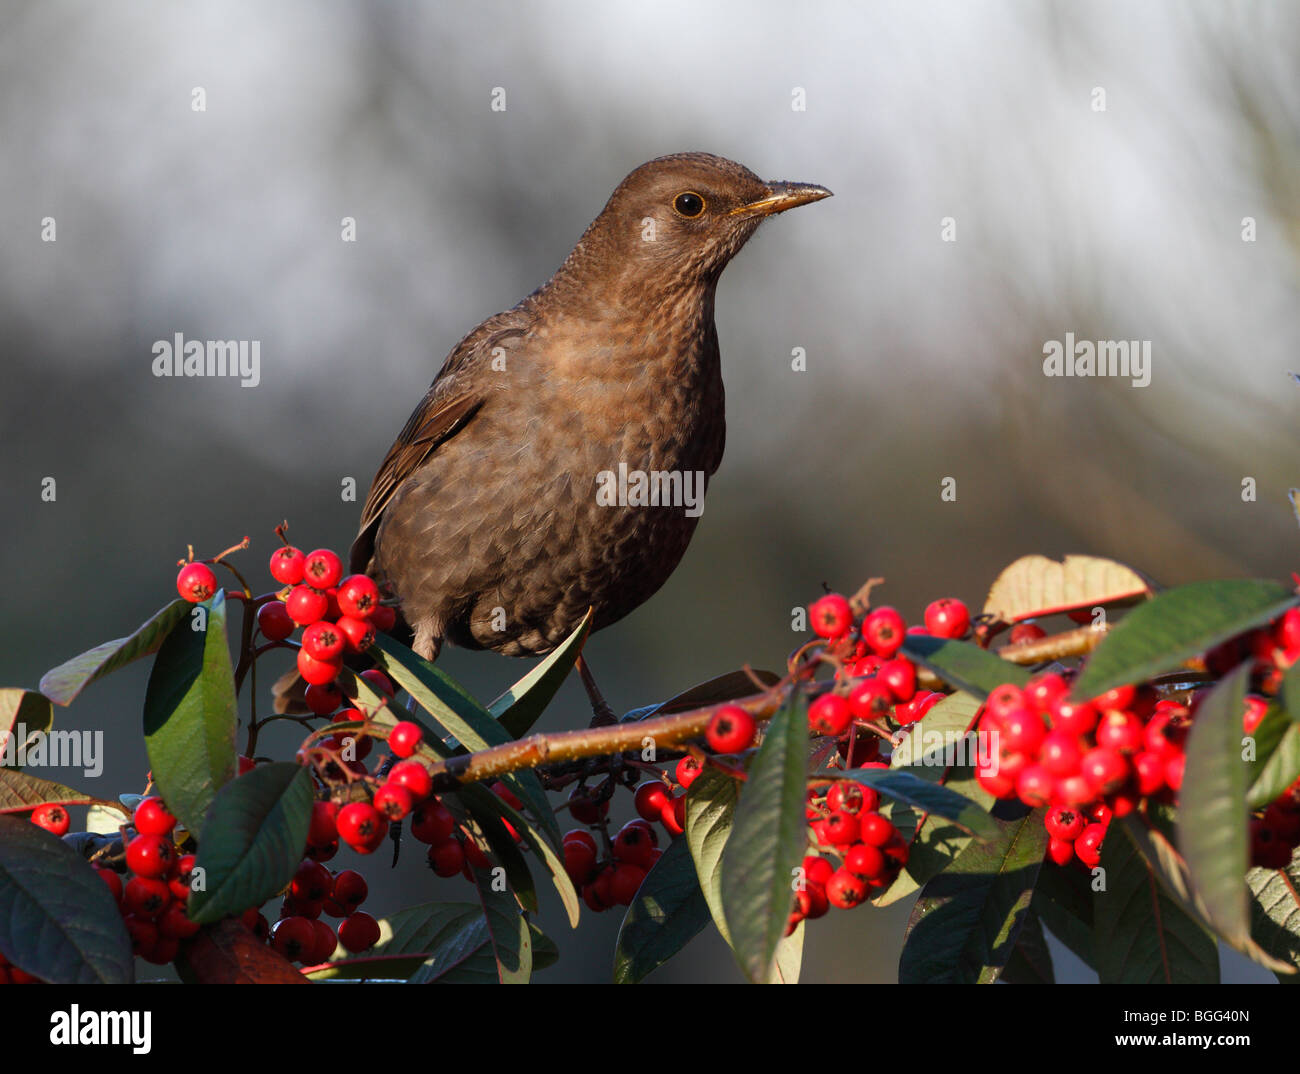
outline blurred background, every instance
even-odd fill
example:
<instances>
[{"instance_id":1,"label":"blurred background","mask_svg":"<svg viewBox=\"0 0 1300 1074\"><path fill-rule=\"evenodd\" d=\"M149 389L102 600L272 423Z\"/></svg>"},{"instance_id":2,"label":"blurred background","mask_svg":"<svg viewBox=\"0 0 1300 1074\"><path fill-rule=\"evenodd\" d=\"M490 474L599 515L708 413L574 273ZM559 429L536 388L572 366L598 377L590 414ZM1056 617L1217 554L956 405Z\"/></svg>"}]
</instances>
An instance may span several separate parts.
<instances>
[{"instance_id":1,"label":"blurred background","mask_svg":"<svg viewBox=\"0 0 1300 1074\"><path fill-rule=\"evenodd\" d=\"M716 307L730 411L727 455L687 559L658 597L588 646L594 669L616 709L652 702L745 662L778 667L791 647L790 611L823 591L886 576L885 598L911 618L942 594L979 604L997 571L1021 553L1112 555L1168 585L1213 576L1288 576L1300 546L1285 494L1300 477L1294 349L1300 324L1300 6L1284 3L805 3L148 4L104 5L42 1L0 7L0 397L2 498L0 684L34 687L45 668L135 626L174 595L175 563L190 542L205 557L249 535L253 549L238 560L261 588L279 520L304 547L349 545L360 509L338 495L347 476L364 492L381 458L448 351L468 329L545 281L627 171L659 154L699 148L737 159L766 177L825 183L835 199L770 222L723 276ZM809 928L806 980L894 981L907 906L860 911ZM94 793L141 790L146 765L139 727L145 664L90 688L59 725L106 729L109 761ZM261 341L261 385L153 377L151 346L175 335ZM1152 341L1152 382L1043 377L1043 344L1074 337ZM564 954L539 980L608 980L618 914L587 918L573 937L551 899L541 920ZM436 881L409 849L399 870L371 883L378 914L430 898L468 898L464 882ZM725 945L709 930L652 981L738 981ZM442 664L486 700L530 666L491 655L447 651ZM587 719L582 691L570 683L544 724L559 729ZM1231 957L1229 980L1272 978ZM1057 946L1058 975L1087 979ZM356 219L356 242L340 241L343 217ZM942 479L956 479L956 502L940 501ZM42 502L41 480L53 476L58 500ZM793 349L805 349L807 371L791 371Z\"/></svg>"}]
</instances>

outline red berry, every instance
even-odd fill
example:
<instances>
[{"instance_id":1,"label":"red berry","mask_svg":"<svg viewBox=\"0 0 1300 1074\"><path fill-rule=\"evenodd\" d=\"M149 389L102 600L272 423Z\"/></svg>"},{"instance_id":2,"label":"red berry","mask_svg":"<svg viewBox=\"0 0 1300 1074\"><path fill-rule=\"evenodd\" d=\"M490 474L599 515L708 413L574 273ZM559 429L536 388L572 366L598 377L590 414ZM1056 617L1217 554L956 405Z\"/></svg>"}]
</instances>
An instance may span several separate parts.
<instances>
[{"instance_id":1,"label":"red berry","mask_svg":"<svg viewBox=\"0 0 1300 1074\"><path fill-rule=\"evenodd\" d=\"M1006 714L999 723L999 748L1012 752L1034 755L1039 749L1047 733L1041 717L1025 707L1019 707Z\"/></svg>"},{"instance_id":2,"label":"red berry","mask_svg":"<svg viewBox=\"0 0 1300 1074\"><path fill-rule=\"evenodd\" d=\"M846 846L858 841L860 826L858 817L847 813L833 812L822 823L822 830L826 841L836 846Z\"/></svg>"},{"instance_id":3,"label":"red berry","mask_svg":"<svg viewBox=\"0 0 1300 1074\"><path fill-rule=\"evenodd\" d=\"M826 896L831 905L841 909L850 909L865 901L868 895L867 885L861 877L855 875L846 868L840 867L832 876L825 886Z\"/></svg>"},{"instance_id":4,"label":"red berry","mask_svg":"<svg viewBox=\"0 0 1300 1074\"><path fill-rule=\"evenodd\" d=\"M1045 819L1045 827L1050 836L1055 839L1073 842L1082 832L1086 824L1086 820L1082 813L1066 807L1055 807L1047 811Z\"/></svg>"},{"instance_id":5,"label":"red berry","mask_svg":"<svg viewBox=\"0 0 1300 1074\"><path fill-rule=\"evenodd\" d=\"M906 625L902 617L894 608L886 606L875 609L867 616L862 625L862 637L877 655L887 659L895 654L903 643L906 632Z\"/></svg>"},{"instance_id":6,"label":"red berry","mask_svg":"<svg viewBox=\"0 0 1300 1074\"><path fill-rule=\"evenodd\" d=\"M1052 729L1076 736L1081 736L1092 732L1098 723L1099 715L1098 711L1090 702L1078 702L1061 698L1050 712Z\"/></svg>"},{"instance_id":7,"label":"red berry","mask_svg":"<svg viewBox=\"0 0 1300 1074\"><path fill-rule=\"evenodd\" d=\"M436 875L447 878L457 875L465 868L466 858L462 845L456 839L449 839L441 843L431 845L427 853L428 859Z\"/></svg>"},{"instance_id":8,"label":"red berry","mask_svg":"<svg viewBox=\"0 0 1300 1074\"><path fill-rule=\"evenodd\" d=\"M963 602L954 598L943 598L928 605L925 611L924 618L925 627L930 634L937 637L955 639L963 637L970 627L970 619L969 610Z\"/></svg>"},{"instance_id":9,"label":"red berry","mask_svg":"<svg viewBox=\"0 0 1300 1074\"><path fill-rule=\"evenodd\" d=\"M847 731L852 722L853 716L848 700L840 694L826 693L814 700L808 710L809 727L813 733L838 737Z\"/></svg>"},{"instance_id":10,"label":"red berry","mask_svg":"<svg viewBox=\"0 0 1300 1074\"><path fill-rule=\"evenodd\" d=\"M634 799L634 807L637 813L641 818L653 823L659 820L664 806L668 803L670 795L667 786L658 780L653 780L641 783L636 789Z\"/></svg>"},{"instance_id":11,"label":"red berry","mask_svg":"<svg viewBox=\"0 0 1300 1074\"><path fill-rule=\"evenodd\" d=\"M626 906L631 904L645 877L647 870L637 865L621 861L613 870L609 883L609 893L614 904Z\"/></svg>"},{"instance_id":12,"label":"red berry","mask_svg":"<svg viewBox=\"0 0 1300 1074\"><path fill-rule=\"evenodd\" d=\"M296 585L302 581L303 576L305 556L298 548L291 546L285 546L276 550L270 558L269 569L271 576L282 585Z\"/></svg>"},{"instance_id":13,"label":"red berry","mask_svg":"<svg viewBox=\"0 0 1300 1074\"><path fill-rule=\"evenodd\" d=\"M806 856L803 861L804 878L806 885L815 885L823 888L833 874L835 867L828 859L818 856Z\"/></svg>"},{"instance_id":14,"label":"red berry","mask_svg":"<svg viewBox=\"0 0 1300 1074\"><path fill-rule=\"evenodd\" d=\"M1039 625L1031 621L1023 621L1013 626L1009 636L1009 643L1013 645L1040 640L1046 636L1046 631Z\"/></svg>"},{"instance_id":15,"label":"red berry","mask_svg":"<svg viewBox=\"0 0 1300 1074\"><path fill-rule=\"evenodd\" d=\"M1060 803L1070 807L1081 808L1088 806L1096 800L1098 793L1092 783L1080 772L1075 772L1070 775L1058 778L1055 787L1055 796Z\"/></svg>"},{"instance_id":16,"label":"red berry","mask_svg":"<svg viewBox=\"0 0 1300 1074\"><path fill-rule=\"evenodd\" d=\"M1112 688L1092 700L1094 706L1100 710L1125 710L1132 706L1137 696L1136 686L1130 684Z\"/></svg>"},{"instance_id":17,"label":"red berry","mask_svg":"<svg viewBox=\"0 0 1300 1074\"><path fill-rule=\"evenodd\" d=\"M341 840L355 849L373 848L386 832L387 822L369 802L353 802L341 808L336 819L337 829Z\"/></svg>"},{"instance_id":18,"label":"red berry","mask_svg":"<svg viewBox=\"0 0 1300 1074\"><path fill-rule=\"evenodd\" d=\"M70 829L70 818L66 808L61 805L47 803L36 808L33 812L31 818L32 822L57 836L63 836Z\"/></svg>"},{"instance_id":19,"label":"red berry","mask_svg":"<svg viewBox=\"0 0 1300 1074\"><path fill-rule=\"evenodd\" d=\"M902 657L896 657L884 662L879 669L876 676L889 690L895 702L909 702L916 692L916 668L912 662Z\"/></svg>"},{"instance_id":20,"label":"red berry","mask_svg":"<svg viewBox=\"0 0 1300 1074\"><path fill-rule=\"evenodd\" d=\"M1061 866L1068 864L1074 857L1074 845L1072 841L1051 837L1049 841L1047 855L1054 863Z\"/></svg>"},{"instance_id":21,"label":"red berry","mask_svg":"<svg viewBox=\"0 0 1300 1074\"><path fill-rule=\"evenodd\" d=\"M887 871L887 862L885 856L877 846L866 843L859 843L848 848L844 858L844 868L853 875L869 880L877 879Z\"/></svg>"},{"instance_id":22,"label":"red berry","mask_svg":"<svg viewBox=\"0 0 1300 1074\"><path fill-rule=\"evenodd\" d=\"M333 929L324 921L314 920L312 924L315 937L315 942L310 953L305 955L303 959L304 964L313 966L322 964L330 960L337 946L337 937Z\"/></svg>"},{"instance_id":23,"label":"red berry","mask_svg":"<svg viewBox=\"0 0 1300 1074\"><path fill-rule=\"evenodd\" d=\"M706 742L715 753L726 754L738 753L748 748L755 738L756 724L754 719L746 710L735 705L726 705L716 711L711 718L706 734Z\"/></svg>"},{"instance_id":24,"label":"red berry","mask_svg":"<svg viewBox=\"0 0 1300 1074\"><path fill-rule=\"evenodd\" d=\"M324 618L328 610L328 598L324 593L305 585L298 585L292 589L285 603L286 612L293 622L301 626L307 626L317 622Z\"/></svg>"},{"instance_id":25,"label":"red berry","mask_svg":"<svg viewBox=\"0 0 1300 1074\"><path fill-rule=\"evenodd\" d=\"M1049 712L1068 692L1069 687L1063 676L1053 671L1035 676L1026 686L1023 692L1024 702L1037 712Z\"/></svg>"},{"instance_id":26,"label":"red berry","mask_svg":"<svg viewBox=\"0 0 1300 1074\"><path fill-rule=\"evenodd\" d=\"M160 797L152 796L140 800L133 814L133 823L139 833L164 835L171 834L177 823L177 817L168 812Z\"/></svg>"},{"instance_id":27,"label":"red berry","mask_svg":"<svg viewBox=\"0 0 1300 1074\"><path fill-rule=\"evenodd\" d=\"M897 705L894 711L894 718L902 725L909 725L920 721L928 712L932 708L946 696L941 693L925 690L921 690L916 693L910 701Z\"/></svg>"},{"instance_id":28,"label":"red berry","mask_svg":"<svg viewBox=\"0 0 1300 1074\"><path fill-rule=\"evenodd\" d=\"M688 755L679 760L675 768L675 777L678 784L684 788L688 788L701 774L702 768L698 760L694 756ZM575 819L583 820L575 814ZM589 824L595 821L584 821Z\"/></svg>"},{"instance_id":29,"label":"red berry","mask_svg":"<svg viewBox=\"0 0 1300 1074\"><path fill-rule=\"evenodd\" d=\"M341 660L325 661L315 658L305 648L297 651L297 664L299 673L307 683L315 685L323 685L333 682L342 668Z\"/></svg>"},{"instance_id":30,"label":"red berry","mask_svg":"<svg viewBox=\"0 0 1300 1074\"><path fill-rule=\"evenodd\" d=\"M370 621L376 631L386 633L392 630L396 622L396 613L394 608L380 603L373 611L370 617Z\"/></svg>"},{"instance_id":31,"label":"red berry","mask_svg":"<svg viewBox=\"0 0 1300 1074\"><path fill-rule=\"evenodd\" d=\"M366 681L375 691L388 698L392 698L395 694L395 688L389 677L380 670L372 668L361 673L360 678Z\"/></svg>"},{"instance_id":32,"label":"red berry","mask_svg":"<svg viewBox=\"0 0 1300 1074\"><path fill-rule=\"evenodd\" d=\"M1140 794L1146 796L1154 795L1165 786L1166 761L1160 755L1146 751L1141 751L1132 758L1132 764L1137 780L1137 788Z\"/></svg>"},{"instance_id":33,"label":"red berry","mask_svg":"<svg viewBox=\"0 0 1300 1074\"><path fill-rule=\"evenodd\" d=\"M440 843L450 838L455 829L455 819L449 809L436 799L429 799L416 806L411 815L411 830L413 837L423 843L432 844Z\"/></svg>"},{"instance_id":34,"label":"red berry","mask_svg":"<svg viewBox=\"0 0 1300 1074\"><path fill-rule=\"evenodd\" d=\"M214 573L206 564L199 562L191 562L181 568L177 578L177 589L182 598L192 603L200 603L210 599L217 589L217 581Z\"/></svg>"},{"instance_id":35,"label":"red berry","mask_svg":"<svg viewBox=\"0 0 1300 1074\"><path fill-rule=\"evenodd\" d=\"M1130 754L1140 750L1143 744L1144 726L1139 718L1130 711L1112 709L1103 711L1096 729L1095 738L1098 746L1110 749L1123 754Z\"/></svg>"},{"instance_id":36,"label":"red berry","mask_svg":"<svg viewBox=\"0 0 1300 1074\"><path fill-rule=\"evenodd\" d=\"M873 811L862 814L859 820L859 838L863 843L883 848L898 834L891 821L882 815Z\"/></svg>"},{"instance_id":37,"label":"red berry","mask_svg":"<svg viewBox=\"0 0 1300 1074\"><path fill-rule=\"evenodd\" d=\"M1126 781L1130 772L1129 765L1121 755L1113 750L1103 747L1098 747L1088 751L1082 758L1079 767L1080 771L1097 795L1108 794L1118 790Z\"/></svg>"},{"instance_id":38,"label":"red berry","mask_svg":"<svg viewBox=\"0 0 1300 1074\"><path fill-rule=\"evenodd\" d=\"M831 785L826 794L826 805L829 810L855 815L874 808L878 800L878 794L872 789L865 789L855 781L841 780ZM868 793L874 797L868 805Z\"/></svg>"},{"instance_id":39,"label":"red berry","mask_svg":"<svg viewBox=\"0 0 1300 1074\"><path fill-rule=\"evenodd\" d=\"M344 696L336 684L331 682L319 685L309 685L305 692L304 700L308 707L316 715L327 716L332 714L344 704Z\"/></svg>"},{"instance_id":40,"label":"red berry","mask_svg":"<svg viewBox=\"0 0 1300 1074\"><path fill-rule=\"evenodd\" d=\"M373 625L370 621L344 615L337 620L336 626L344 636L347 650L351 652L363 652L373 645L375 638L375 631Z\"/></svg>"},{"instance_id":41,"label":"red berry","mask_svg":"<svg viewBox=\"0 0 1300 1074\"><path fill-rule=\"evenodd\" d=\"M325 846L339 839L336 818L340 808L332 802L316 800L313 804L308 834L308 844L316 846Z\"/></svg>"},{"instance_id":42,"label":"red berry","mask_svg":"<svg viewBox=\"0 0 1300 1074\"><path fill-rule=\"evenodd\" d=\"M491 867L491 861L482 848L472 839L467 838L463 845L467 863L474 869L486 869Z\"/></svg>"},{"instance_id":43,"label":"red berry","mask_svg":"<svg viewBox=\"0 0 1300 1074\"><path fill-rule=\"evenodd\" d=\"M196 861L196 854L186 854L179 857L176 868L175 873L169 876L168 885L174 899L180 902L186 902L191 889Z\"/></svg>"},{"instance_id":44,"label":"red berry","mask_svg":"<svg viewBox=\"0 0 1300 1074\"><path fill-rule=\"evenodd\" d=\"M1169 757L1166 761L1165 774L1165 781L1172 790L1179 791L1182 785L1185 767L1185 754L1178 752Z\"/></svg>"},{"instance_id":45,"label":"red berry","mask_svg":"<svg viewBox=\"0 0 1300 1074\"><path fill-rule=\"evenodd\" d=\"M333 899L353 911L364 902L368 896L368 885L363 875L354 870L342 870L332 881L331 895Z\"/></svg>"},{"instance_id":46,"label":"red berry","mask_svg":"<svg viewBox=\"0 0 1300 1074\"><path fill-rule=\"evenodd\" d=\"M332 893L334 882L329 871L323 864L310 860L303 860L293 875L290 886L290 892L296 899L307 902L322 901Z\"/></svg>"},{"instance_id":47,"label":"red berry","mask_svg":"<svg viewBox=\"0 0 1300 1074\"><path fill-rule=\"evenodd\" d=\"M1250 695L1245 698L1243 718L1243 730L1246 735L1252 735L1263 720L1267 712L1268 706L1267 700L1261 697Z\"/></svg>"},{"instance_id":48,"label":"red berry","mask_svg":"<svg viewBox=\"0 0 1300 1074\"><path fill-rule=\"evenodd\" d=\"M1082 755L1077 737L1066 732L1054 731L1046 736L1041 744L1039 760L1049 773L1058 777L1074 774L1078 769Z\"/></svg>"},{"instance_id":49,"label":"red berry","mask_svg":"<svg viewBox=\"0 0 1300 1074\"><path fill-rule=\"evenodd\" d=\"M679 835L684 832L685 810L685 793L673 797L665 805L660 817L661 822L670 835Z\"/></svg>"},{"instance_id":50,"label":"red berry","mask_svg":"<svg viewBox=\"0 0 1300 1074\"><path fill-rule=\"evenodd\" d=\"M1273 629L1273 634L1277 647L1290 652L1300 646L1300 608L1291 608L1278 620Z\"/></svg>"},{"instance_id":51,"label":"red berry","mask_svg":"<svg viewBox=\"0 0 1300 1074\"><path fill-rule=\"evenodd\" d=\"M815 919L822 917L828 912L829 904L823 885L808 883L804 888L796 893L796 900L797 910L802 918Z\"/></svg>"},{"instance_id":52,"label":"red berry","mask_svg":"<svg viewBox=\"0 0 1300 1074\"><path fill-rule=\"evenodd\" d=\"M199 924L190 920L182 903L173 901L166 908L158 920L159 935L179 940L187 939L197 934L200 928Z\"/></svg>"},{"instance_id":53,"label":"red berry","mask_svg":"<svg viewBox=\"0 0 1300 1074\"><path fill-rule=\"evenodd\" d=\"M1074 842L1075 853L1082 862L1090 868L1095 868L1100 862L1101 849L1106 833L1106 827L1098 822L1086 826L1083 831Z\"/></svg>"},{"instance_id":54,"label":"red berry","mask_svg":"<svg viewBox=\"0 0 1300 1074\"><path fill-rule=\"evenodd\" d=\"M595 869L597 857L595 849L577 841L564 841L563 848L563 857L565 869L574 884L579 885L587 883Z\"/></svg>"},{"instance_id":55,"label":"red berry","mask_svg":"<svg viewBox=\"0 0 1300 1074\"><path fill-rule=\"evenodd\" d=\"M347 616L362 620L368 619L379 605L380 596L378 588L374 581L364 574L354 574L343 580L338 587L338 599L340 610Z\"/></svg>"},{"instance_id":56,"label":"red berry","mask_svg":"<svg viewBox=\"0 0 1300 1074\"><path fill-rule=\"evenodd\" d=\"M888 685L878 678L872 677L853 685L847 701L851 716L864 720L876 720L888 716L893 706L894 697Z\"/></svg>"},{"instance_id":57,"label":"red berry","mask_svg":"<svg viewBox=\"0 0 1300 1074\"><path fill-rule=\"evenodd\" d=\"M332 662L342 657L346 638L333 622L319 621L307 626L302 635L303 650L319 661Z\"/></svg>"},{"instance_id":58,"label":"red berry","mask_svg":"<svg viewBox=\"0 0 1300 1074\"><path fill-rule=\"evenodd\" d=\"M1022 769L1016 781L1016 792L1021 801L1028 805L1035 807L1045 805L1051 800L1055 787L1055 780L1049 771L1041 764L1030 764Z\"/></svg>"},{"instance_id":59,"label":"red berry","mask_svg":"<svg viewBox=\"0 0 1300 1074\"><path fill-rule=\"evenodd\" d=\"M388 777L388 782L405 787L411 794L415 801L422 801L432 793L432 778L427 768L417 760L405 760L392 767Z\"/></svg>"},{"instance_id":60,"label":"red berry","mask_svg":"<svg viewBox=\"0 0 1300 1074\"><path fill-rule=\"evenodd\" d=\"M299 961L314 950L316 934L311 920L301 916L290 916L277 921L271 930L271 947L288 961Z\"/></svg>"},{"instance_id":61,"label":"red berry","mask_svg":"<svg viewBox=\"0 0 1300 1074\"><path fill-rule=\"evenodd\" d=\"M419 726L410 721L400 721L390 731L388 737L388 744L391 751L397 756L403 758L409 758L414 754L422 739L422 731Z\"/></svg>"},{"instance_id":62,"label":"red berry","mask_svg":"<svg viewBox=\"0 0 1300 1074\"><path fill-rule=\"evenodd\" d=\"M284 604L276 599L261 606L257 614L258 628L266 639L273 642L283 640L292 634L295 626Z\"/></svg>"},{"instance_id":63,"label":"red berry","mask_svg":"<svg viewBox=\"0 0 1300 1074\"><path fill-rule=\"evenodd\" d=\"M629 822L616 834L612 842L612 855L618 860L647 868L652 863L656 840L655 832L645 820L637 819Z\"/></svg>"},{"instance_id":64,"label":"red berry","mask_svg":"<svg viewBox=\"0 0 1300 1074\"><path fill-rule=\"evenodd\" d=\"M1008 799L1016 795L1016 780L1005 773L1000 771L995 771L990 768L982 768L977 770L976 777L977 781L982 788L995 798L1000 799Z\"/></svg>"},{"instance_id":65,"label":"red berry","mask_svg":"<svg viewBox=\"0 0 1300 1074\"><path fill-rule=\"evenodd\" d=\"M987 718L995 722L999 722L1007 716L1025 707L1025 700L1023 692L1015 684L1007 683L995 687L988 695L985 701L985 710Z\"/></svg>"},{"instance_id":66,"label":"red berry","mask_svg":"<svg viewBox=\"0 0 1300 1074\"><path fill-rule=\"evenodd\" d=\"M809 606L809 616L810 624L814 632L823 638L834 639L844 636L852 628L853 618L849 602L841 594L829 594L819 599Z\"/></svg>"},{"instance_id":67,"label":"red berry","mask_svg":"<svg viewBox=\"0 0 1300 1074\"><path fill-rule=\"evenodd\" d=\"M143 919L156 920L172 902L172 894L166 882L162 879L137 876L129 880L125 885L122 903L124 911Z\"/></svg>"},{"instance_id":68,"label":"red berry","mask_svg":"<svg viewBox=\"0 0 1300 1074\"><path fill-rule=\"evenodd\" d=\"M342 576L343 565L339 555L328 549L317 549L307 554L303 566L304 580L316 589L323 590L336 586Z\"/></svg>"},{"instance_id":69,"label":"red berry","mask_svg":"<svg viewBox=\"0 0 1300 1074\"><path fill-rule=\"evenodd\" d=\"M413 797L407 787L386 783L376 791L373 800L374 807L389 821L398 821L404 818L411 812L413 805Z\"/></svg>"},{"instance_id":70,"label":"red berry","mask_svg":"<svg viewBox=\"0 0 1300 1074\"><path fill-rule=\"evenodd\" d=\"M123 885L121 877L113 870L105 867L95 866L95 870L107 886L115 901L121 902L123 894Z\"/></svg>"},{"instance_id":71,"label":"red berry","mask_svg":"<svg viewBox=\"0 0 1300 1074\"><path fill-rule=\"evenodd\" d=\"M175 849L170 839L165 836L157 834L139 834L129 842L126 848L126 863L129 870L140 877L161 878L167 875L175 860Z\"/></svg>"}]
</instances>

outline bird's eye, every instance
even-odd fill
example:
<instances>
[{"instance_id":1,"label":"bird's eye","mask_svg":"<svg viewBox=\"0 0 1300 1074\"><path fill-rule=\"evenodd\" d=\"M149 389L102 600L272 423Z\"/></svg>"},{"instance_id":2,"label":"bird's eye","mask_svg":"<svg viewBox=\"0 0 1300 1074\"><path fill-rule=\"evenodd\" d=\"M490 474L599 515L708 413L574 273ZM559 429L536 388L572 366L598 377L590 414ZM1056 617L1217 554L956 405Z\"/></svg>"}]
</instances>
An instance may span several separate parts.
<instances>
[{"instance_id":1,"label":"bird's eye","mask_svg":"<svg viewBox=\"0 0 1300 1074\"><path fill-rule=\"evenodd\" d=\"M694 192L685 192L677 195L673 203L674 210L683 217L694 218L702 214L705 209L705 202L702 196Z\"/></svg>"}]
</instances>

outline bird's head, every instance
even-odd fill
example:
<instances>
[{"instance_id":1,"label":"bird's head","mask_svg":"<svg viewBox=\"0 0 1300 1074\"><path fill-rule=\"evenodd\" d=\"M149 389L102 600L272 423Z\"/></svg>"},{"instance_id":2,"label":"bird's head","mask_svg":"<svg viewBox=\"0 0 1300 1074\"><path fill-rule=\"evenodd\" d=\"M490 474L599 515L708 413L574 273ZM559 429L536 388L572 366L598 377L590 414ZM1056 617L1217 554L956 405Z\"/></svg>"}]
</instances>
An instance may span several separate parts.
<instances>
[{"instance_id":1,"label":"bird's head","mask_svg":"<svg viewBox=\"0 0 1300 1074\"><path fill-rule=\"evenodd\" d=\"M767 217L831 196L825 187L808 183L766 181L736 162L712 154L693 152L661 157L639 166L622 181L575 249L565 267L596 269L616 290L644 297L681 288L712 287L720 273Z\"/></svg>"}]
</instances>

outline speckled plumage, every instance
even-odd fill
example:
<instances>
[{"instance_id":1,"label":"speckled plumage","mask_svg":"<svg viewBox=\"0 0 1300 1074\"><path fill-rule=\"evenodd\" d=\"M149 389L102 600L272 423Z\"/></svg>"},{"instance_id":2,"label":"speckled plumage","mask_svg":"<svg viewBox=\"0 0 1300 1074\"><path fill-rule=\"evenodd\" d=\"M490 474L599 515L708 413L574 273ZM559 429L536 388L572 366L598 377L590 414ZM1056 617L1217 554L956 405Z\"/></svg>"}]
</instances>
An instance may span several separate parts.
<instances>
[{"instance_id":1,"label":"speckled plumage","mask_svg":"<svg viewBox=\"0 0 1300 1074\"><path fill-rule=\"evenodd\" d=\"M687 548L698 520L677 507L598 506L596 475L625 463L632 470L715 473L722 458L725 435L724 396L714 315L716 280L766 215L829 195L819 187L766 183L740 164L692 152L653 160L628 175L551 280L514 307L485 321L457 344L381 466L365 505L350 564L392 587L421 654L433 659L443 642L517 655L545 654L568 635L591 606L595 608L594 629L608 626L644 602L667 580ZM693 220L674 210L675 199L685 191L703 196L706 209Z\"/></svg>"}]
</instances>

